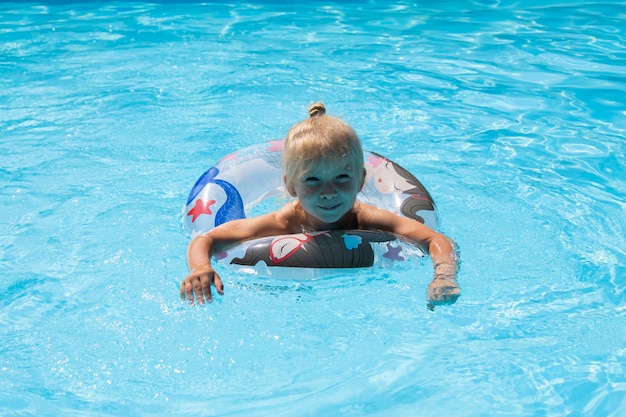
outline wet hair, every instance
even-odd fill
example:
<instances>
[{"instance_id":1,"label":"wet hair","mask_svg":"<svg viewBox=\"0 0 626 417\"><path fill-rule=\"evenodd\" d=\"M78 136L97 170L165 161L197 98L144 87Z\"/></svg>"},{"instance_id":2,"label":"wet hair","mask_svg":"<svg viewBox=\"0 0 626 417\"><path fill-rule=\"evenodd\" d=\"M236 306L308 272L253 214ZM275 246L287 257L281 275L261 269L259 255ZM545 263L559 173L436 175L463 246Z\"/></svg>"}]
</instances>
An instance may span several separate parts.
<instances>
[{"instance_id":1,"label":"wet hair","mask_svg":"<svg viewBox=\"0 0 626 417\"><path fill-rule=\"evenodd\" d=\"M359 138L353 129L339 118L326 115L325 106L321 103L315 103L309 107L309 118L293 126L289 131L286 138L283 155L283 164L285 175L285 184L288 192L293 195L293 185L296 178L309 170L319 160L350 166L361 180L361 186L364 179L363 169L364 165L364 159L362 147Z\"/></svg>"}]
</instances>

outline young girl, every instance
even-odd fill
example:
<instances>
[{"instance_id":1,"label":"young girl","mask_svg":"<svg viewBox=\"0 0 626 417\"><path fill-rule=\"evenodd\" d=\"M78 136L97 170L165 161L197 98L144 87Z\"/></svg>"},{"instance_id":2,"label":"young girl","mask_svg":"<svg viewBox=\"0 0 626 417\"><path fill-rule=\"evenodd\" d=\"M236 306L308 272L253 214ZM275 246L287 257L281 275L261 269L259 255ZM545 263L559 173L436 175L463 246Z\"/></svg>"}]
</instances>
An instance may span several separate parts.
<instances>
[{"instance_id":1,"label":"young girl","mask_svg":"<svg viewBox=\"0 0 626 417\"><path fill-rule=\"evenodd\" d=\"M240 242L267 236L339 229L377 229L397 234L413 242L430 255L434 266L434 277L428 288L429 306L455 302L461 293L455 277L458 269L456 252L453 243L443 235L416 221L356 200L365 180L364 158L360 141L353 129L339 119L326 115L324 104L318 103L311 106L309 110L310 118L293 126L286 137L283 154L284 180L287 192L296 199L278 210L258 217L227 222L195 238L189 245L187 254L190 273L182 282L180 288L180 298L201 303L212 300L211 285L221 295L224 291L222 280L210 264L211 253Z\"/></svg>"}]
</instances>

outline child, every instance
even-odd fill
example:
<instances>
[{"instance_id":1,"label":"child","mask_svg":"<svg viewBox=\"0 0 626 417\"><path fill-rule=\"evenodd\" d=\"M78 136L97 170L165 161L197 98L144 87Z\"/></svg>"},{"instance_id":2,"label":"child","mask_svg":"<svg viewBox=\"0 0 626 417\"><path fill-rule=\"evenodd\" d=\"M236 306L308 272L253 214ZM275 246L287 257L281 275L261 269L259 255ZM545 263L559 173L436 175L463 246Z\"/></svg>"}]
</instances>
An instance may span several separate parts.
<instances>
[{"instance_id":1,"label":"child","mask_svg":"<svg viewBox=\"0 0 626 417\"><path fill-rule=\"evenodd\" d=\"M189 245L187 254L190 273L182 282L180 288L180 298L201 303L212 300L211 285L222 295L224 290L222 280L210 263L211 254L231 245L250 239L276 235L339 229L377 229L395 233L413 242L429 254L434 265L434 277L428 288L428 300L430 308L438 304L454 303L461 294L456 278L458 268L455 247L449 239L419 222L356 200L358 194L364 184L365 176L363 153L360 141L353 129L339 119L326 115L324 104L318 103L311 106L309 110L310 118L297 124L290 129L286 138L283 152L284 180L287 192L296 199L274 212L252 218L227 222L195 238Z\"/></svg>"}]
</instances>

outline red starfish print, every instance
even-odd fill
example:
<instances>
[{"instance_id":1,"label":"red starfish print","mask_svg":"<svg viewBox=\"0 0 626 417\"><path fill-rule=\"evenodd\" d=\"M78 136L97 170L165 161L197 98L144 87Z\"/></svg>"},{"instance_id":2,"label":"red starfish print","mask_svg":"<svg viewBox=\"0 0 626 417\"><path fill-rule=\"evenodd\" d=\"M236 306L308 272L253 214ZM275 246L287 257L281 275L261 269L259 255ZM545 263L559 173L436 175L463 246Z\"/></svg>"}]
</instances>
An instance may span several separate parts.
<instances>
[{"instance_id":1,"label":"red starfish print","mask_svg":"<svg viewBox=\"0 0 626 417\"><path fill-rule=\"evenodd\" d=\"M192 222L196 222L195 221L199 215L203 214L207 214L211 215L212 213L210 209L210 206L217 202L214 200L210 200L204 203L201 199L197 199L195 205L186 215L192 215Z\"/></svg>"}]
</instances>

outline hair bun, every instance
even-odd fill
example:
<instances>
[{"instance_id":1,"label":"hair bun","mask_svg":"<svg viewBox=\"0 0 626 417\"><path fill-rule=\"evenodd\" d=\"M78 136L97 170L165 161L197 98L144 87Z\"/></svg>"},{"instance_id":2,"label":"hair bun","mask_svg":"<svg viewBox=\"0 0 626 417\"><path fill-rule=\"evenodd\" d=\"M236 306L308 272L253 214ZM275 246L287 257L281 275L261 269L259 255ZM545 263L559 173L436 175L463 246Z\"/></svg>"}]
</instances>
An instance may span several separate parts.
<instances>
[{"instance_id":1,"label":"hair bun","mask_svg":"<svg viewBox=\"0 0 626 417\"><path fill-rule=\"evenodd\" d=\"M319 102L310 106L309 111L309 117L311 118L321 116L325 114L326 112L325 106L320 102Z\"/></svg>"}]
</instances>

